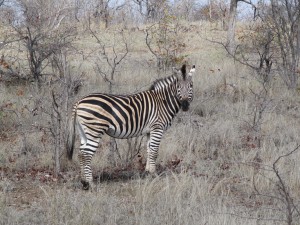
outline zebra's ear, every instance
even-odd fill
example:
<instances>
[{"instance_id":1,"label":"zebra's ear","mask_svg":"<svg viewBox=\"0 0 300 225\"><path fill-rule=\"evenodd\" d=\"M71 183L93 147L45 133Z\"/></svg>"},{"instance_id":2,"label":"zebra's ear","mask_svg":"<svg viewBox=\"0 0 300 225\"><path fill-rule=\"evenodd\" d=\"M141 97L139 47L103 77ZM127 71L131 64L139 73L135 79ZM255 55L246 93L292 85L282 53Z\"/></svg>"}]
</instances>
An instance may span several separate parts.
<instances>
[{"instance_id":1,"label":"zebra's ear","mask_svg":"<svg viewBox=\"0 0 300 225\"><path fill-rule=\"evenodd\" d=\"M181 70L182 76L185 77L186 73L186 65L184 65L186 64L182 65Z\"/></svg>"},{"instance_id":2,"label":"zebra's ear","mask_svg":"<svg viewBox=\"0 0 300 225\"><path fill-rule=\"evenodd\" d=\"M189 73L194 73L195 71L195 65L193 65Z\"/></svg>"},{"instance_id":3,"label":"zebra's ear","mask_svg":"<svg viewBox=\"0 0 300 225\"><path fill-rule=\"evenodd\" d=\"M188 74L188 79L192 79L193 75L194 74L196 70L195 69L195 65L193 65Z\"/></svg>"}]
</instances>

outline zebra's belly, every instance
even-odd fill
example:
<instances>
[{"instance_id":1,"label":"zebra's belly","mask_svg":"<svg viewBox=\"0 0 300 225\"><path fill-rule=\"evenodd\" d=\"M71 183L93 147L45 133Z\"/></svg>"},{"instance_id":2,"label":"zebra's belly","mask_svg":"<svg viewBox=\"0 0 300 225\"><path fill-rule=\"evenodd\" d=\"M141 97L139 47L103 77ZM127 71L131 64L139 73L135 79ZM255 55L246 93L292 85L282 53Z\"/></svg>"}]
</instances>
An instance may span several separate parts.
<instances>
[{"instance_id":1,"label":"zebra's belly","mask_svg":"<svg viewBox=\"0 0 300 225\"><path fill-rule=\"evenodd\" d=\"M110 136L115 138L124 139L135 137L142 136L140 135L148 134L150 132L150 128L147 126L142 129L143 130L129 131L125 131L123 130L122 132L114 129L113 128L109 128L106 133Z\"/></svg>"}]
</instances>

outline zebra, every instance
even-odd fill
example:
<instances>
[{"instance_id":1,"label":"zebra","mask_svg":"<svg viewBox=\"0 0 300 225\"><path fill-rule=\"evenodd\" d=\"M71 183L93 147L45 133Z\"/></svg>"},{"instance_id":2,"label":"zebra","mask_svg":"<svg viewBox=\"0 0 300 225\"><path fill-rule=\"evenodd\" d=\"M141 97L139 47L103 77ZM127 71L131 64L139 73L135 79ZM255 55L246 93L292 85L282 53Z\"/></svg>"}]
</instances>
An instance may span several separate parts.
<instances>
[{"instance_id":1,"label":"zebra","mask_svg":"<svg viewBox=\"0 0 300 225\"><path fill-rule=\"evenodd\" d=\"M83 185L83 189L87 190L93 186L92 178L91 160L98 146L102 136L106 134L112 137L123 139L134 137L147 134L147 152L146 171L152 174L156 172L156 159L158 155L159 146L164 132L171 126L172 119L179 112L180 108L184 111L188 110L189 106L193 99L193 84L192 77L195 72L195 66L194 64L188 73L185 63L180 69L173 69L173 75L160 79L154 82L149 90L130 95L117 95L98 93L88 95L73 105L72 116L69 123L69 130L66 147L69 160L73 159L72 158L75 141L75 131L76 127L79 132L81 143L78 156L81 169L81 182Z\"/></svg>"}]
</instances>

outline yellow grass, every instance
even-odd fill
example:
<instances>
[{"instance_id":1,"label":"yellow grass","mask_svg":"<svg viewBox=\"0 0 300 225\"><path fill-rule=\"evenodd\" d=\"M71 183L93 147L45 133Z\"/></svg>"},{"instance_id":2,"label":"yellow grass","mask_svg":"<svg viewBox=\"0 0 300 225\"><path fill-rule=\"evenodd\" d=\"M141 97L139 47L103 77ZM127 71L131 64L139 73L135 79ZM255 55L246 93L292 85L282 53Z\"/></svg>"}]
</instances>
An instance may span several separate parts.
<instances>
[{"instance_id":1,"label":"yellow grass","mask_svg":"<svg viewBox=\"0 0 300 225\"><path fill-rule=\"evenodd\" d=\"M98 177L95 181L98 189L94 192L82 192L78 176L79 168L76 156L73 163L67 164L62 172L63 179L53 178L53 140L50 133L47 129L49 118L42 110L51 110L51 102L35 116L31 112L38 104L33 101L42 95L49 96L47 90L37 93L32 86L20 85L12 88L0 82L0 107L12 101L13 104L0 113L0 224L7 224L214 224L246 225L259 224L285 224L285 205L275 198L280 196L274 183L279 182L270 168L278 157L292 151L300 141L299 106L299 94L287 89L279 77L274 80L270 89L269 104L263 114L260 132L254 134L250 128L253 121L255 108L258 104L252 91L257 93L262 90L261 84L256 80L251 71L228 58L221 47L206 40L218 37L222 40L226 35L224 31L216 30L209 25L202 22L189 24L183 23L187 31L182 32L187 47L185 52L189 64L195 64L197 72L194 78L195 98L188 113L179 112L172 126L165 134L161 144L157 161L163 172L157 177L146 177L135 169L129 179L122 176L108 180L100 177L100 173L104 171L113 172L115 167L121 169L127 166L115 153L115 165L111 165L108 156L108 137L103 138L102 146L93 158L93 169ZM149 52L145 43L145 35L139 30L126 30L129 47L129 55L118 67L115 77L114 93L125 94L146 90L155 79L172 73L170 72L158 74L155 66L155 59ZM73 102L90 92L108 92L108 85L94 69L95 63L99 63L104 70L109 68L99 53L99 49L95 39L85 32L80 34L76 41L78 52L71 57L71 75L84 74L84 84L77 96L70 100ZM296 204L300 197L299 150L295 154L279 161L278 169ZM113 45L112 37L119 34L119 27L97 32L108 47ZM129 149L125 139L117 142L122 159ZM141 155L145 163L146 151L145 138ZM181 162L173 168L167 166L175 159ZM259 147L254 135L262 140ZM117 41L116 49L123 51ZM111 47L107 48L112 58ZM255 187L260 193L256 194ZM296 224L299 217L295 217ZM21 96L19 90L23 91Z\"/></svg>"}]
</instances>

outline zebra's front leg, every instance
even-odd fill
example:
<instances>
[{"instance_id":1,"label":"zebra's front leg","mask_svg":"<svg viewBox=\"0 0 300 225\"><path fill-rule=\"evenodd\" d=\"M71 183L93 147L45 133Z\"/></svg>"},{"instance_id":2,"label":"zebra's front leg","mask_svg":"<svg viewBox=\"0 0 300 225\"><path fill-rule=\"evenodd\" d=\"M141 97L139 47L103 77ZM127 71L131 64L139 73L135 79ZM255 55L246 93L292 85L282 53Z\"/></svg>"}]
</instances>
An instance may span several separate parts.
<instances>
[{"instance_id":1,"label":"zebra's front leg","mask_svg":"<svg viewBox=\"0 0 300 225\"><path fill-rule=\"evenodd\" d=\"M146 172L148 172L152 174L156 172L156 161L158 154L159 147L163 132L163 129L161 128L156 128L150 131L150 135L148 135L147 152L147 156L146 169L145 167Z\"/></svg>"}]
</instances>

